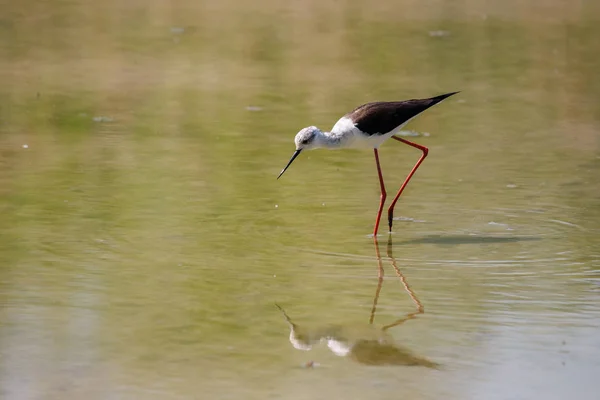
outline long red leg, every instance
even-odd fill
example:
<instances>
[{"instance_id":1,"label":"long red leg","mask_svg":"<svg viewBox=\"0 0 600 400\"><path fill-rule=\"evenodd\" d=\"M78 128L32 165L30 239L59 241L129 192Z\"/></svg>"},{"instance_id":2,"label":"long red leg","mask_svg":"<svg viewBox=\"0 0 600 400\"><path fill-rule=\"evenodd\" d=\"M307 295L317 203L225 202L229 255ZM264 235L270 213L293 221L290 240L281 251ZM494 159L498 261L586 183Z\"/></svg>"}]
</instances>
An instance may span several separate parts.
<instances>
[{"instance_id":1,"label":"long red leg","mask_svg":"<svg viewBox=\"0 0 600 400\"><path fill-rule=\"evenodd\" d=\"M379 160L378 149L374 147L374 152L377 169L380 186L381 190L380 203L376 219L375 224L373 235L376 236L378 231L381 216L383 208L387 195L382 174Z\"/></svg>"},{"instance_id":2,"label":"long red leg","mask_svg":"<svg viewBox=\"0 0 600 400\"><path fill-rule=\"evenodd\" d=\"M406 144L421 150L423 154L416 163L400 188L398 192L394 198L388 209L388 217L389 231L392 232L393 216L393 212L395 205L406 186L420 165L428 154L428 148L424 146L414 143L400 137L392 136L392 138Z\"/></svg>"}]
</instances>

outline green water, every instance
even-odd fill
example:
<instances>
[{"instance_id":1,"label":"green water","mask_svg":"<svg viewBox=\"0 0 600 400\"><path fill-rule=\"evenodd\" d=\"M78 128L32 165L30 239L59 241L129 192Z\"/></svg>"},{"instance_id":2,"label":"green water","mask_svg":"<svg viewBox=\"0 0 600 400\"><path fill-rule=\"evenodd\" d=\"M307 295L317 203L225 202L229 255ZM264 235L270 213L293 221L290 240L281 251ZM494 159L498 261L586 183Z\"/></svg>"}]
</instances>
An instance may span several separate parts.
<instances>
[{"instance_id":1,"label":"green water","mask_svg":"<svg viewBox=\"0 0 600 400\"><path fill-rule=\"evenodd\" d=\"M595 399L600 388L600 41L600 8L594 1L480 2L292 2L261 1L39 2L0 1L0 398L13 399L309 399L565 399ZM274 179L294 151L293 137L303 126L316 125L327 131L342 114L367 101L427 97L455 90L463 91L424 113L406 127L420 135L410 138L431 150L397 205L390 244L383 221L376 249L371 233L380 196L372 151L355 150L304 152L280 180ZM379 149L389 192L395 192L421 152L392 140ZM312 340L310 352L296 349L290 342L290 326L275 304L280 305L299 334Z\"/></svg>"}]
</instances>

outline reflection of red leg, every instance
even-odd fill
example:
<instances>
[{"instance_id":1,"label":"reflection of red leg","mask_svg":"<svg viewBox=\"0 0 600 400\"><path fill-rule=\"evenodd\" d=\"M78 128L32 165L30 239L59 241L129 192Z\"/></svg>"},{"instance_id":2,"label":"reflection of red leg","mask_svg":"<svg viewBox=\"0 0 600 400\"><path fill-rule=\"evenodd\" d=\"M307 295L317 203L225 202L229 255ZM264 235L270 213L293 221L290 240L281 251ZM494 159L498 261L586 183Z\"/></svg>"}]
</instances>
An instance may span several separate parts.
<instances>
[{"instance_id":1,"label":"reflection of red leg","mask_svg":"<svg viewBox=\"0 0 600 400\"><path fill-rule=\"evenodd\" d=\"M408 320L415 318L420 314L424 313L424 308L408 284L405 277L401 272L392 253L392 238L390 234L388 238L387 249L387 254L395 270L396 274L401 281L405 289L417 307L417 311L408 314L403 318L401 318L390 324L383 326L381 330L385 331L390 328L397 326ZM375 251L378 264L378 282L371 312L369 323L373 325L378 300L382 286L384 275L383 265L378 242L376 237L374 237Z\"/></svg>"},{"instance_id":2,"label":"reflection of red leg","mask_svg":"<svg viewBox=\"0 0 600 400\"><path fill-rule=\"evenodd\" d=\"M420 165L428 154L428 148L424 146L411 142L405 139L394 136L392 138L401 142L409 145L416 148L420 149L423 153L408 175L392 202L388 210L388 221L390 233L392 231L393 217L393 212L395 205L403 191L406 186ZM379 222L380 215L378 215L376 230ZM383 181L380 174L380 181L383 186ZM375 148L376 154L376 158L378 161L377 151ZM378 167L379 169L379 162Z\"/></svg>"},{"instance_id":3,"label":"reflection of red leg","mask_svg":"<svg viewBox=\"0 0 600 400\"><path fill-rule=\"evenodd\" d=\"M378 149L374 147L374 152L377 169L380 184L381 192L380 203L376 219L375 224L373 235L376 236L377 234L381 216L383 208L387 195L381 170L379 158L378 153Z\"/></svg>"},{"instance_id":4,"label":"reflection of red leg","mask_svg":"<svg viewBox=\"0 0 600 400\"><path fill-rule=\"evenodd\" d=\"M417 308L417 313L414 314L419 314L424 312L424 308L422 304L417 297L408 284L405 277L400 270L397 265L397 263L392 253L391 235L388 241L387 254L391 261L393 267L398 277Z\"/></svg>"},{"instance_id":5,"label":"reflection of red leg","mask_svg":"<svg viewBox=\"0 0 600 400\"><path fill-rule=\"evenodd\" d=\"M376 291L371 312L369 323L371 324L373 323L377 304L379 296L382 286L384 275L384 271L382 263L381 255L380 255L378 242L375 235L374 240L375 246L376 256L378 264L378 282Z\"/></svg>"}]
</instances>

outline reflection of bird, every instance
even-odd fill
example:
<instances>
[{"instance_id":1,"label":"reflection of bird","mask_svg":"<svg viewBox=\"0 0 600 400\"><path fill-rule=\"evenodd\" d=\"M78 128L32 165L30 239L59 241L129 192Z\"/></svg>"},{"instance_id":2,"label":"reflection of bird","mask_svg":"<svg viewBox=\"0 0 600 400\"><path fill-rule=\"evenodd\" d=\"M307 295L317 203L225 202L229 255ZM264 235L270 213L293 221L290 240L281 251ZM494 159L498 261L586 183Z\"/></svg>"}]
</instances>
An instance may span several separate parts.
<instances>
[{"instance_id":1,"label":"reflection of bird","mask_svg":"<svg viewBox=\"0 0 600 400\"><path fill-rule=\"evenodd\" d=\"M333 353L339 356L348 357L360 363L368 365L394 365L423 366L431 368L437 368L438 364L414 354L406 348L396 345L388 330L416 317L424 312L424 308L406 281L404 276L399 269L392 254L391 236L388 240L387 253L398 278L416 306L416 311L408 314L403 318L379 328L373 325L379 296L383 282L383 267L377 239L374 240L379 273L378 280L369 322L368 324L332 324L311 328L304 328L293 322L281 306L274 304L279 308L290 327L290 334L289 339L294 348L305 351L311 350L313 345L324 342Z\"/></svg>"},{"instance_id":2,"label":"reflection of bird","mask_svg":"<svg viewBox=\"0 0 600 400\"><path fill-rule=\"evenodd\" d=\"M416 99L401 101L368 103L358 107L338 120L330 132L323 132L315 126L307 127L299 131L295 138L296 150L288 163L278 176L278 180L294 160L304 149L313 149L321 147L335 148L373 148L377 168L381 191L380 203L374 229L374 235L377 234L384 203L387 195L379 161L378 149L380 145L390 137L421 150L423 154L414 166L397 193L388 210L388 220L389 228L391 232L393 220L393 209L399 197L417 169L428 154L428 148L399 137L394 136L405 124L422 112L457 92L453 92L426 99Z\"/></svg>"},{"instance_id":3,"label":"reflection of bird","mask_svg":"<svg viewBox=\"0 0 600 400\"><path fill-rule=\"evenodd\" d=\"M293 322L280 306L276 305L282 312L290 327L290 343L298 350L308 351L312 349L313 345L324 342L331 351L338 356L350 358L362 364L371 365L423 366L430 368L437 368L437 364L425 358L416 355L406 348L394 344L393 338L386 332L385 328L380 329L371 324L337 324L327 325L310 329L303 329ZM415 317L413 313L407 316L404 320Z\"/></svg>"}]
</instances>

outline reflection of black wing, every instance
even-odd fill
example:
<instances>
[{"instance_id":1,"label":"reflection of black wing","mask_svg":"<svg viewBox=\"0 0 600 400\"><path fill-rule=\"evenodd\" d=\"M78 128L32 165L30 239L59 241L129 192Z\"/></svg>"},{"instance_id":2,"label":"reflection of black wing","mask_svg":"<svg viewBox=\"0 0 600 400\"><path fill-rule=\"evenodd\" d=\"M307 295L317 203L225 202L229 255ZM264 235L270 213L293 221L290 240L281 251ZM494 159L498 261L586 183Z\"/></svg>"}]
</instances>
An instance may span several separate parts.
<instances>
[{"instance_id":1,"label":"reflection of black wing","mask_svg":"<svg viewBox=\"0 0 600 400\"><path fill-rule=\"evenodd\" d=\"M440 365L425 358L416 355L406 349L390 344L380 343L376 341L368 340L363 340L357 342L352 349L351 357L360 363L367 365L384 365L407 366L420 366L437 369Z\"/></svg>"},{"instance_id":2,"label":"reflection of black wing","mask_svg":"<svg viewBox=\"0 0 600 400\"><path fill-rule=\"evenodd\" d=\"M361 105L345 116L350 118L359 129L366 134L371 135L388 133L417 115L448 97L459 92L453 92L426 99L415 99L403 101L387 102L374 102Z\"/></svg>"}]
</instances>

